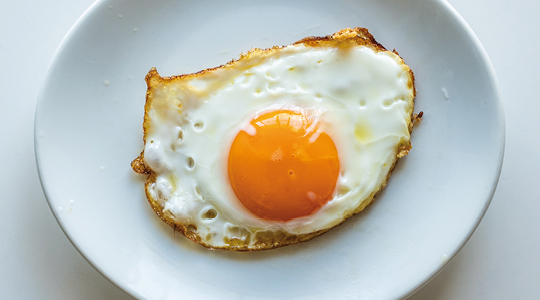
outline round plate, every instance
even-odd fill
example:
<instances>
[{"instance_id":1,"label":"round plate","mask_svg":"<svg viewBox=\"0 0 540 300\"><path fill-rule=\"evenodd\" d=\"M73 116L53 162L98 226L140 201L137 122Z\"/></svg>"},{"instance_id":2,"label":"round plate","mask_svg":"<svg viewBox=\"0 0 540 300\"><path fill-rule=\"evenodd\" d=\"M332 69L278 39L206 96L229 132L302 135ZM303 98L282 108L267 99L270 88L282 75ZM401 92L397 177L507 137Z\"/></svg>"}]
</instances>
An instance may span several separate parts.
<instances>
[{"instance_id":1,"label":"round plate","mask_svg":"<svg viewBox=\"0 0 540 300\"><path fill-rule=\"evenodd\" d=\"M35 124L35 147L41 182L51 208L60 225L75 246L98 270L131 295L142 298L232 299L247 298L341 299L345 298L384 299L406 297L431 279L465 243L480 221L496 188L504 151L504 117L495 77L487 55L469 27L445 1L392 1L388 0L334 1L181 1L105 0L96 2L77 22L61 44L51 65L38 102ZM367 210L327 233L309 242L274 250L250 253L210 251L186 239L161 221L149 207L143 191L144 176L133 173L129 163L143 150L142 127L146 87L144 77L153 66L166 76L192 72L222 64L253 47L263 48L288 44L307 36L328 35L345 27L365 27L388 49L396 49L415 73L417 86L416 111L424 111L424 119L413 131L411 153L399 161L386 189Z\"/></svg>"}]
</instances>

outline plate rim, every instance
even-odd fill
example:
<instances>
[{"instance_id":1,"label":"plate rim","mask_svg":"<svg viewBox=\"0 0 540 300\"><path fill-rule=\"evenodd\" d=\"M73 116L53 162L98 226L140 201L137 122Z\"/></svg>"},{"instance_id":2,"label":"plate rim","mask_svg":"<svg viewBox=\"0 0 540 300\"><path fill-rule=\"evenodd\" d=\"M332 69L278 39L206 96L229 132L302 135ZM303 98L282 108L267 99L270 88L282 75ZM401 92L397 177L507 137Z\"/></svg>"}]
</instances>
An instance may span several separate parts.
<instances>
[{"instance_id":1,"label":"plate rim","mask_svg":"<svg viewBox=\"0 0 540 300\"><path fill-rule=\"evenodd\" d=\"M494 100L496 100L496 115L500 125L498 134L499 142L498 156L496 170L491 180L492 184L491 190L486 194L486 198L484 202L484 206L475 220L473 225L463 237L453 253L449 256L447 261L438 268L433 271L423 282L414 288L408 293L403 296L403 299L408 298L424 287L442 271L443 271L448 264L462 249L472 236L478 227L491 203L499 182L504 160L506 137L506 126L504 106L496 73L487 52L481 43L479 39L470 26L454 7L446 0L433 0L433 2L438 2L449 12L449 16L455 19L461 28L467 35L474 44L480 55L481 60L486 68L490 83L494 93Z\"/></svg>"}]
</instances>

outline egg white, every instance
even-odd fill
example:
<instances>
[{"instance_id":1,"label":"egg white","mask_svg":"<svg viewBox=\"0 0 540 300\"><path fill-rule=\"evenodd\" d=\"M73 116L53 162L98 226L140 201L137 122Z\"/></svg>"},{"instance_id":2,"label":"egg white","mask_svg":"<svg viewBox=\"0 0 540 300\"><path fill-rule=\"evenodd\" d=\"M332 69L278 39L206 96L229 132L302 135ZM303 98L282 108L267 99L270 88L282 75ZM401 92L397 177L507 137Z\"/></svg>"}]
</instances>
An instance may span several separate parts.
<instances>
[{"instance_id":1,"label":"egg white","mask_svg":"<svg viewBox=\"0 0 540 300\"><path fill-rule=\"evenodd\" d=\"M253 244L253 235L259 231L281 231L293 234L303 234L333 227L341 222L386 183L387 176L396 159L399 146L410 142L409 124L413 106L409 70L401 64L399 56L390 52L377 52L364 46L343 49L332 47L310 47L301 44L288 46L269 55L258 54L239 62L235 67L218 69L194 78L161 84L154 89L154 98L149 112L149 122L144 153L145 164L156 173L156 182L149 187L149 192L175 220L183 224L193 224L205 242L216 247L225 246L230 239L238 238ZM335 143L340 161L340 170L334 198L314 214L284 222L269 221L256 217L239 202L230 185L227 170L228 153L233 140L240 130L249 130L249 122L260 113L279 109L304 111L318 116L319 130L327 133Z\"/></svg>"}]
</instances>

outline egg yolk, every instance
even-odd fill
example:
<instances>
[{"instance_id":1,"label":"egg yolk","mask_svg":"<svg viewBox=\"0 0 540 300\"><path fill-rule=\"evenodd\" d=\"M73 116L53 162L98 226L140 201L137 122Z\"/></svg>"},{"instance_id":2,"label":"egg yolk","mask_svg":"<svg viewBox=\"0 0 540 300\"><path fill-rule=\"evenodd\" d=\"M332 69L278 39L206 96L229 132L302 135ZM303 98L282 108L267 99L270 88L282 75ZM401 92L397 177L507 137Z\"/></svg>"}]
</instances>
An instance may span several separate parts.
<instances>
[{"instance_id":1,"label":"egg yolk","mask_svg":"<svg viewBox=\"0 0 540 300\"><path fill-rule=\"evenodd\" d=\"M323 132L317 132L316 125L305 115L299 112L287 110L280 110L266 113L255 118L249 124L254 127L239 132L232 144L228 159L228 173L231 185L237 197L244 206L255 215L268 220L287 221L295 218L313 214L332 198L339 173L339 161L336 147L330 136Z\"/></svg>"}]
</instances>

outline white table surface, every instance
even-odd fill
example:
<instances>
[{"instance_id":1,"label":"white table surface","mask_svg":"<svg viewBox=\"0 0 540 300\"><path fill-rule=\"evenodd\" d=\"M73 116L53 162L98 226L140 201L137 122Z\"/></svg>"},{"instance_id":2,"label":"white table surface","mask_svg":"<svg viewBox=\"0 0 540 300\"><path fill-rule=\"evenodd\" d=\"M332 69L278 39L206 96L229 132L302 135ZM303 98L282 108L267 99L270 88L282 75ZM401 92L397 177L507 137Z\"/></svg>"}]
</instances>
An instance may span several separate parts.
<instances>
[{"instance_id":1,"label":"white table surface","mask_svg":"<svg viewBox=\"0 0 540 300\"><path fill-rule=\"evenodd\" d=\"M51 59L59 43L75 21L91 4L94 0L71 0L25 1L3 1L0 5L0 152L2 171L0 178L0 299L131 299L128 295L111 283L88 263L70 243L56 222L48 206L40 186L34 157L33 138L34 113L38 94ZM491 59L498 77L506 114L506 153L498 188L483 221L469 241L440 274L409 299L540 299L540 286L538 279L540 271L540 193L537 169L540 162L540 133L540 100L539 96L540 64L539 54L540 2L520 0L451 0L450 2L475 31Z\"/></svg>"}]
</instances>

